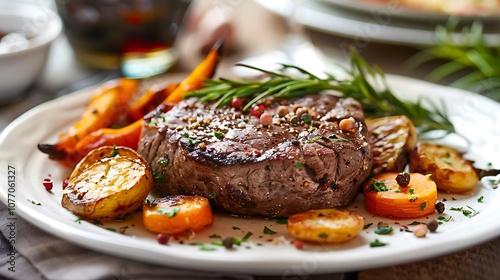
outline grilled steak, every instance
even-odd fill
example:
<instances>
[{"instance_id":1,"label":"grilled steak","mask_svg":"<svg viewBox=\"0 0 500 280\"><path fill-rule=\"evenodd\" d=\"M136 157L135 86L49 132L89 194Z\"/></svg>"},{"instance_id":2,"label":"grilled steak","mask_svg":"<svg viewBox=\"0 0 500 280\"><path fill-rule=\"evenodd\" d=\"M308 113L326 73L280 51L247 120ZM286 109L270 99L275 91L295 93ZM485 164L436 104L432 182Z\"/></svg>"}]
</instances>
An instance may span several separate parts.
<instances>
[{"instance_id":1,"label":"grilled steak","mask_svg":"<svg viewBox=\"0 0 500 280\"><path fill-rule=\"evenodd\" d=\"M155 176L155 190L164 195L200 195L210 198L213 206L233 214L284 217L304 210L345 206L351 202L358 192L358 187L369 175L372 162L372 154L367 139L367 131L361 106L356 100L349 98L344 99L329 95L316 94L293 100L266 101L265 112L273 115L273 124L263 126L258 117L228 106L215 109L212 104L200 103L195 98L184 100L166 113L156 112L155 116L146 118L138 150L150 164ZM350 118L353 128L349 130L339 128L339 121ZM299 104L303 107L294 113L295 104ZM277 114L278 108L282 118Z\"/></svg>"}]
</instances>

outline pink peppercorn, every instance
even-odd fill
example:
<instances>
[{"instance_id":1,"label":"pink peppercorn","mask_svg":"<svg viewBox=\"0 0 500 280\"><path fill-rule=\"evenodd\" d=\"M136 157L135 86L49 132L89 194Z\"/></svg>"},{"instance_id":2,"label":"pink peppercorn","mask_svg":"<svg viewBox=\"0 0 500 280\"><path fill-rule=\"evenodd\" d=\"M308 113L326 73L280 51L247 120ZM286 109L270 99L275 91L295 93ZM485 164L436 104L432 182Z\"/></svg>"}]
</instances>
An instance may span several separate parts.
<instances>
[{"instance_id":1,"label":"pink peppercorn","mask_svg":"<svg viewBox=\"0 0 500 280\"><path fill-rule=\"evenodd\" d=\"M243 99L238 97L234 97L231 101L231 106L234 108L238 109L242 107L243 105Z\"/></svg>"},{"instance_id":2,"label":"pink peppercorn","mask_svg":"<svg viewBox=\"0 0 500 280\"><path fill-rule=\"evenodd\" d=\"M52 189L53 185L53 183L51 179L50 178L46 178L43 180L43 184L46 190L49 191Z\"/></svg>"},{"instance_id":3,"label":"pink peppercorn","mask_svg":"<svg viewBox=\"0 0 500 280\"><path fill-rule=\"evenodd\" d=\"M163 233L158 233L157 236L157 241L159 244L163 244L164 245L168 243L170 236L169 234Z\"/></svg>"},{"instance_id":4,"label":"pink peppercorn","mask_svg":"<svg viewBox=\"0 0 500 280\"><path fill-rule=\"evenodd\" d=\"M272 122L273 116L269 113L263 113L260 117L260 123L264 126L268 126L272 124Z\"/></svg>"},{"instance_id":5,"label":"pink peppercorn","mask_svg":"<svg viewBox=\"0 0 500 280\"><path fill-rule=\"evenodd\" d=\"M259 117L264 113L264 109L265 109L264 105L260 104L261 105L257 105L253 107L251 115L254 116Z\"/></svg>"}]
</instances>

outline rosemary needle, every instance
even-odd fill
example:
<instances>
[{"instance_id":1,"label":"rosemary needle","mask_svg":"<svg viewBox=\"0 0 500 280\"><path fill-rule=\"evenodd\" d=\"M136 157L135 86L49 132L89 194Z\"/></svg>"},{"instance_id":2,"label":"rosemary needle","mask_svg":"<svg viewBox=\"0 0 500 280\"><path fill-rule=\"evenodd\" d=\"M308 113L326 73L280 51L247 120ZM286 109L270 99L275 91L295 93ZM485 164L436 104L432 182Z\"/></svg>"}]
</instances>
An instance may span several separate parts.
<instances>
[{"instance_id":1,"label":"rosemary needle","mask_svg":"<svg viewBox=\"0 0 500 280\"><path fill-rule=\"evenodd\" d=\"M204 88L188 93L185 97L198 97L203 102L216 102L217 107L229 104L234 97L244 98L247 102L243 110L250 108L268 97L279 98L295 98L310 94L315 94L326 91L334 91L344 97L353 97L361 103L366 117L373 118L394 115L405 115L413 121L419 132L427 132L433 130L442 130L450 133L456 131L448 118L443 103L441 107L433 105L431 109L423 107L420 101L416 102L404 101L397 98L387 85L384 74L378 67L372 66L357 53L352 53L350 61L350 69L345 69L348 78L338 80L334 75L326 74L326 78L321 78L299 67L287 64L281 64L283 70L292 69L299 71L302 75L298 77L288 75L283 72L275 72L248 65L240 64L238 65L262 72L264 78L258 80L246 81L226 79L222 78L217 80L213 79L207 80ZM376 80L380 82L382 87L375 85Z\"/></svg>"}]
</instances>

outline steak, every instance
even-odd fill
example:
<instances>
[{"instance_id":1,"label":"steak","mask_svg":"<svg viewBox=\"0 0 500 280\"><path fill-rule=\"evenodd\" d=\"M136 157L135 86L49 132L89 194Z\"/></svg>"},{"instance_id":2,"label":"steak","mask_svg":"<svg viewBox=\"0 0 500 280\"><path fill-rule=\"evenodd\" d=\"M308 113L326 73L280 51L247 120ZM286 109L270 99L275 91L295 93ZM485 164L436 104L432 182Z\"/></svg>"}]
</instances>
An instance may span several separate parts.
<instances>
[{"instance_id":1,"label":"steak","mask_svg":"<svg viewBox=\"0 0 500 280\"><path fill-rule=\"evenodd\" d=\"M268 217L284 217L306 210L346 206L356 197L359 185L368 177L372 163L372 155L361 105L353 98L342 98L325 94L316 94L290 100L266 100L261 108L274 117L271 125L262 125L255 112L243 112L230 106L215 108L213 103L201 103L195 98L184 100L165 113L158 111L145 118L138 151L150 163L155 179L155 191L163 195L199 195L209 198L214 207L232 214L243 215L258 215ZM342 130L339 126L339 121L349 119L352 127Z\"/></svg>"}]
</instances>

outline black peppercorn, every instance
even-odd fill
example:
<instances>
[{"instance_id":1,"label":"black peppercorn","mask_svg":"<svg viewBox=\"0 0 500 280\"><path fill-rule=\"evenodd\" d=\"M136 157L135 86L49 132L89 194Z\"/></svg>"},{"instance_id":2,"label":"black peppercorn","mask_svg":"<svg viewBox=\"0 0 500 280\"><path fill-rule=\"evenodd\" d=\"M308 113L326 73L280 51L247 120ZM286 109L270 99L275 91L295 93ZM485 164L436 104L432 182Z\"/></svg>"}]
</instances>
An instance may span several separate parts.
<instances>
[{"instance_id":1,"label":"black peppercorn","mask_svg":"<svg viewBox=\"0 0 500 280\"><path fill-rule=\"evenodd\" d=\"M435 207L437 212L439 213L443 213L445 211L445 207L444 203L440 202L436 203Z\"/></svg>"},{"instance_id":2,"label":"black peppercorn","mask_svg":"<svg viewBox=\"0 0 500 280\"><path fill-rule=\"evenodd\" d=\"M432 220L427 223L427 228L428 228L430 232L435 232L437 230L438 226L438 222L436 220Z\"/></svg>"},{"instance_id":3,"label":"black peppercorn","mask_svg":"<svg viewBox=\"0 0 500 280\"><path fill-rule=\"evenodd\" d=\"M234 238L230 236L229 236L225 238L224 237L223 243L222 241L224 247L228 249L229 249L233 248L234 240Z\"/></svg>"},{"instance_id":4,"label":"black peppercorn","mask_svg":"<svg viewBox=\"0 0 500 280\"><path fill-rule=\"evenodd\" d=\"M396 178L396 182L397 182L399 186L405 187L409 185L410 179L410 174L406 172L401 172L403 173L399 173Z\"/></svg>"}]
</instances>

